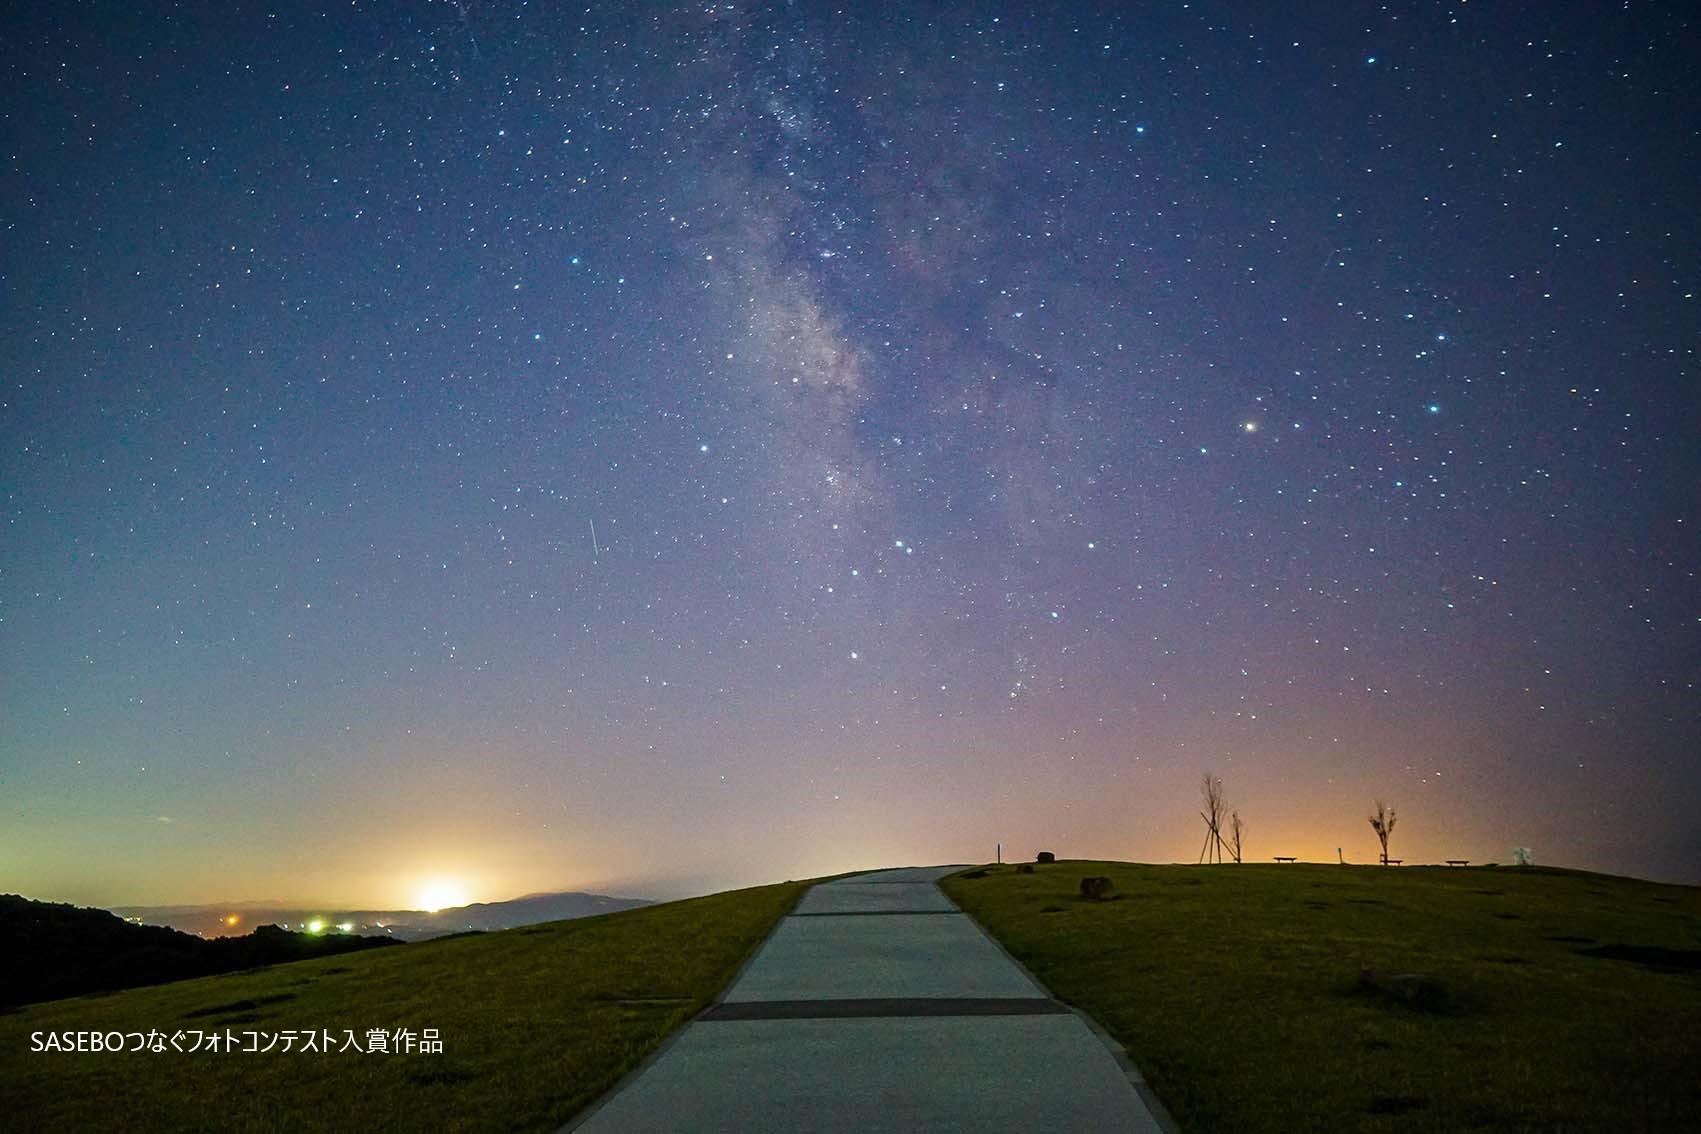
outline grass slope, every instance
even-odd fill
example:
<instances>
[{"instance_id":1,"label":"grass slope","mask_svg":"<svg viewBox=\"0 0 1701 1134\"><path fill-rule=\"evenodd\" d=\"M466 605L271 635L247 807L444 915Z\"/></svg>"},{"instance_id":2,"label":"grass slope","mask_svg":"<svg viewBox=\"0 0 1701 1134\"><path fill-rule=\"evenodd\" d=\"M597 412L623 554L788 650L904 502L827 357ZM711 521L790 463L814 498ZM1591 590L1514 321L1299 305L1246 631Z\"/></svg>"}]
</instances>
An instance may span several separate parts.
<instances>
[{"instance_id":1,"label":"grass slope","mask_svg":"<svg viewBox=\"0 0 1701 1134\"><path fill-rule=\"evenodd\" d=\"M1330 865L1150 866L1103 862L1060 862L1024 876L1002 866L979 879L949 878L943 888L1061 998L1089 1012L1123 1043L1178 1121L1188 1130L1689 1130L1701 1108L1701 889L1544 868L1361 868ZM1420 1009L1357 985L1361 968L1431 975L1452 998L1446 1010ZM1080 899L1079 881L1084 875L1109 875L1120 894L1113 902Z\"/></svg>"},{"instance_id":2,"label":"grass slope","mask_svg":"<svg viewBox=\"0 0 1701 1134\"><path fill-rule=\"evenodd\" d=\"M601 916L401 947L32 1006L0 1019L0 1108L17 1129L265 1130L336 1129L526 1130L555 1128L592 1101L711 1000L810 883L790 882ZM438 1028L443 1054L31 1053L30 1035L39 1031L232 1031L320 1030L365 1032L373 1028Z\"/></svg>"}]
</instances>

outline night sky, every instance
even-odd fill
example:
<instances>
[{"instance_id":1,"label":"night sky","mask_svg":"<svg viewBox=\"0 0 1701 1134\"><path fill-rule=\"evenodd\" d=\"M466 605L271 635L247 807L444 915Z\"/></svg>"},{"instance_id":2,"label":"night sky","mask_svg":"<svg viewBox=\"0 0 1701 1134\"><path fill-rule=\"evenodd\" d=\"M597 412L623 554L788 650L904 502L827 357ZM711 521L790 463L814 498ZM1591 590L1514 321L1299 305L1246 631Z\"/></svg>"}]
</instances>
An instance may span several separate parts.
<instances>
[{"instance_id":1,"label":"night sky","mask_svg":"<svg viewBox=\"0 0 1701 1134\"><path fill-rule=\"evenodd\" d=\"M864 867L1034 854L1192 862L1199 852L1198 777L1215 771L1246 821L1247 856L1373 860L1372 799L1397 806L1396 857L1558 864L1701 882L1698 548L1701 113L1687 5L596 5L441 3L39 5L11 14L0 47L4 293L0 358L0 890L95 904L278 898L405 906L428 884L488 900L565 887L664 896Z\"/></svg>"}]
</instances>

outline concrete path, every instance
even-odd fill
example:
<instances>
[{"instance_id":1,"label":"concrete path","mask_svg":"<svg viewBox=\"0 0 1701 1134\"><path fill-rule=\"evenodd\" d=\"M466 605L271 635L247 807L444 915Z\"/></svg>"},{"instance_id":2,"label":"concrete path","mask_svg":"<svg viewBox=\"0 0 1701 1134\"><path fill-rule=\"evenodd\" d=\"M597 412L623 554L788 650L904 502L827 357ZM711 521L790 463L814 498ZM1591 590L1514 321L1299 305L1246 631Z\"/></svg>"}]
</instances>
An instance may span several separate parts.
<instances>
[{"instance_id":1,"label":"concrete path","mask_svg":"<svg viewBox=\"0 0 1701 1134\"><path fill-rule=\"evenodd\" d=\"M1138 1074L1109 1039L1047 993L934 884L957 866L883 871L816 885L783 919L719 1001L680 1031L660 1053L568 1129L591 1132L688 1131L1034 1131L1157 1132L1166 1130L1143 1100Z\"/></svg>"}]
</instances>

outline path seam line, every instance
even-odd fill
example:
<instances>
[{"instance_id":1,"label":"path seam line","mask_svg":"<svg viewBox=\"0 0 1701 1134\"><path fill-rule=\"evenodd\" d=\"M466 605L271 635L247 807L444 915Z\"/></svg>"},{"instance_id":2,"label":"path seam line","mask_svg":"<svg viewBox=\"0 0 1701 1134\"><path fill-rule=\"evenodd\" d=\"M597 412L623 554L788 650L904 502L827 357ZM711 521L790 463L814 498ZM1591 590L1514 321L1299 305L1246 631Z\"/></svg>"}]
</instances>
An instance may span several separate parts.
<instances>
[{"instance_id":1,"label":"path seam line","mask_svg":"<svg viewBox=\"0 0 1701 1134\"><path fill-rule=\"evenodd\" d=\"M878 910L808 911L793 913L790 917L840 917L863 916L895 916L962 915L962 911L958 909L919 909L917 910Z\"/></svg>"}]
</instances>

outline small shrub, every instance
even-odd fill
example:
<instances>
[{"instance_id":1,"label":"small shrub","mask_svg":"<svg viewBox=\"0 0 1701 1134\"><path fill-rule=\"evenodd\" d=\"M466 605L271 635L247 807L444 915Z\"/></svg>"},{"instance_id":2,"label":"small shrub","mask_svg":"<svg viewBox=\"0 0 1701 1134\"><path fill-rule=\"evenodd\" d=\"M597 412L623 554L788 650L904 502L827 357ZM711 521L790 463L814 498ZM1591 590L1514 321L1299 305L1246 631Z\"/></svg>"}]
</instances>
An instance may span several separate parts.
<instances>
[{"instance_id":1,"label":"small shrub","mask_svg":"<svg viewBox=\"0 0 1701 1134\"><path fill-rule=\"evenodd\" d=\"M1102 901L1109 900L1115 896L1115 886L1111 879L1105 876L1089 876L1082 879L1080 885L1080 893L1083 898L1096 901Z\"/></svg>"}]
</instances>

